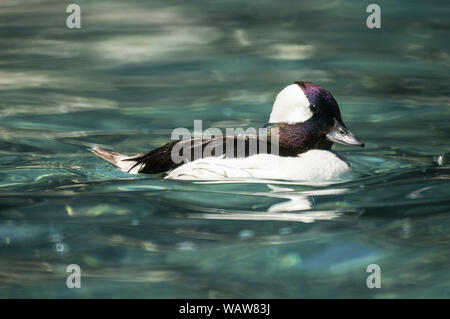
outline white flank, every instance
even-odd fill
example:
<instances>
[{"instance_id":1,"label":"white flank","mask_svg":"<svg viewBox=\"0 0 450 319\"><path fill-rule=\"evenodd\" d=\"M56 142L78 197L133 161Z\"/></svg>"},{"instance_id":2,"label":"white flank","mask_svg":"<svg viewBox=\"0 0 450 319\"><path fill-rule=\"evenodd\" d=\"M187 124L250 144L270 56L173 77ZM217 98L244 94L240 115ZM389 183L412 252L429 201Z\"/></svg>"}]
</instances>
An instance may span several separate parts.
<instances>
[{"instance_id":1,"label":"white flank","mask_svg":"<svg viewBox=\"0 0 450 319\"><path fill-rule=\"evenodd\" d=\"M138 174L143 165L142 163L137 165L133 168L132 168L136 163L136 161L124 161L131 157L125 156L121 156L117 158L117 162L116 166L123 172L131 174Z\"/></svg>"},{"instance_id":2,"label":"white flank","mask_svg":"<svg viewBox=\"0 0 450 319\"><path fill-rule=\"evenodd\" d=\"M271 123L283 122L292 123L303 122L314 116L310 109L310 103L308 99L302 89L296 84L291 84L278 93L273 106L269 121Z\"/></svg>"},{"instance_id":3,"label":"white flank","mask_svg":"<svg viewBox=\"0 0 450 319\"><path fill-rule=\"evenodd\" d=\"M336 179L351 174L349 166L332 152L321 150L312 150L294 157L282 157L270 154L259 154L245 158L236 158L210 157L193 161L185 164L169 172L165 178L170 179L195 180L213 180L236 179L266 179L285 180L308 181L322 181Z\"/></svg>"}]
</instances>

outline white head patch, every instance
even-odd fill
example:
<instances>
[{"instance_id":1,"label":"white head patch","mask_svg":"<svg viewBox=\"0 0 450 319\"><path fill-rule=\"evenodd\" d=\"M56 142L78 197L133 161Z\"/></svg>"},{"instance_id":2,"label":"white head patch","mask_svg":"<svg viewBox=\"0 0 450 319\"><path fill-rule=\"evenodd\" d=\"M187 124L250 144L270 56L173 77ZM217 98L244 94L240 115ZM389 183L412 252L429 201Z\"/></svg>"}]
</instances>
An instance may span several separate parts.
<instances>
[{"instance_id":1,"label":"white head patch","mask_svg":"<svg viewBox=\"0 0 450 319\"><path fill-rule=\"evenodd\" d=\"M310 109L310 103L308 99L302 89L296 84L291 84L278 93L273 106L269 121L271 123L283 122L292 123L303 122L314 116Z\"/></svg>"}]
</instances>

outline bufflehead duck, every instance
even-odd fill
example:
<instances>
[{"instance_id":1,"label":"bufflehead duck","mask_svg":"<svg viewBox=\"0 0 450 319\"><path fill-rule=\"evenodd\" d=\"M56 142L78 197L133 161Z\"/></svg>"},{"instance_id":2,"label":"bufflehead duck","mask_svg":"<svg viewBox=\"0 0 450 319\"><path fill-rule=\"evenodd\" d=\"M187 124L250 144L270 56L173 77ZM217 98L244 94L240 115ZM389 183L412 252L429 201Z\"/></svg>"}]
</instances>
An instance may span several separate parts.
<instances>
[{"instance_id":1,"label":"bufflehead duck","mask_svg":"<svg viewBox=\"0 0 450 319\"><path fill-rule=\"evenodd\" d=\"M331 93L318 85L308 82L299 81L284 88L276 97L269 120L267 136L255 134L242 134L231 136L223 136L206 139L196 138L172 141L157 149L133 156L127 156L94 147L90 151L118 167L123 171L133 174L141 173L152 174L164 173L166 179L211 180L236 179L280 179L310 181L335 179L350 174L350 166L330 149L334 142L348 145L365 146L346 126L342 119L338 105ZM176 145L186 147L180 155L186 158L177 164L172 159L172 151ZM240 143L245 146L244 154L226 153L225 145L236 145ZM192 157L195 148L203 150L209 147L213 149L209 156ZM258 147L255 153L249 152L249 145L254 141L264 142L266 147ZM276 133L278 154L271 154L273 140L271 139ZM214 145L224 147L223 152L214 152Z\"/></svg>"}]
</instances>

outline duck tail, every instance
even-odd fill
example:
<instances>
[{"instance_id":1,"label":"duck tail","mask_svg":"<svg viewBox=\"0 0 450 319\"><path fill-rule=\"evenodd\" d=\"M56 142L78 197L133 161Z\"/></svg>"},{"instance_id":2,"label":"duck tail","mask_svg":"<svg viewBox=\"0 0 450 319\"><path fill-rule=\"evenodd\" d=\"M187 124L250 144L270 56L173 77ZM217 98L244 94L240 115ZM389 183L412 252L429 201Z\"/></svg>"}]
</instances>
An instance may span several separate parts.
<instances>
[{"instance_id":1,"label":"duck tail","mask_svg":"<svg viewBox=\"0 0 450 319\"><path fill-rule=\"evenodd\" d=\"M128 156L114 152L109 151L96 147L88 149L93 153L103 159L118 167L121 171L132 174L138 174L140 167L138 161L133 160L134 156Z\"/></svg>"}]
</instances>

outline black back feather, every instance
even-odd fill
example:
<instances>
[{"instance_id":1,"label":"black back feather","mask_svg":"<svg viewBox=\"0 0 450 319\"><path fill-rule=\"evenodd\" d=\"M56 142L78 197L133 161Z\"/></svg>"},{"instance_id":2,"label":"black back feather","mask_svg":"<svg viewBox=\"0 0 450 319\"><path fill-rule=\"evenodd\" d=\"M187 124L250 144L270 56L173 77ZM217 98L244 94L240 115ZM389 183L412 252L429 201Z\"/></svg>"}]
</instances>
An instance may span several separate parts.
<instances>
[{"instance_id":1,"label":"black back feather","mask_svg":"<svg viewBox=\"0 0 450 319\"><path fill-rule=\"evenodd\" d=\"M130 170L138 165L143 164L138 173L154 174L168 171L176 168L187 162L206 157L215 156L223 156L230 158L246 157L261 153L271 153L271 145L266 138L257 135L245 134L230 136L222 136L209 139L195 138L191 139L179 140L169 142L163 146L132 158L126 159L129 161L137 161ZM172 151L177 144L178 155L183 160L177 163L172 160ZM296 155L287 149L279 148L279 155L286 156L291 156ZM233 146L230 151L231 144Z\"/></svg>"}]
</instances>

